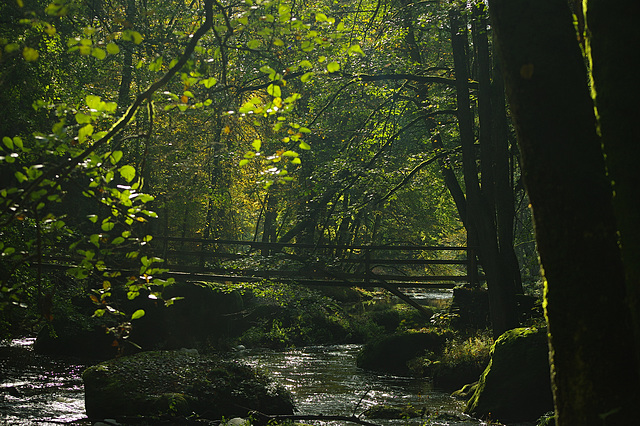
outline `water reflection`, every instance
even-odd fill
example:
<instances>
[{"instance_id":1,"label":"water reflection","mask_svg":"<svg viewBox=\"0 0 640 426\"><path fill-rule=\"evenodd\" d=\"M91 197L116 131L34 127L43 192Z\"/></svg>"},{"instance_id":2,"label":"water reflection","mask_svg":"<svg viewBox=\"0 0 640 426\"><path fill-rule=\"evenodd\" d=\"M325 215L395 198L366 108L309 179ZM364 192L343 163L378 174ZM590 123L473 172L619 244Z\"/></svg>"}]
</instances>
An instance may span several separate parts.
<instances>
[{"instance_id":1,"label":"water reflection","mask_svg":"<svg viewBox=\"0 0 640 426\"><path fill-rule=\"evenodd\" d=\"M404 407L410 404L419 408L425 408L432 413L451 413L461 418L461 404L450 398L448 394L434 390L426 380L403 377L380 375L365 371L356 367L355 359L359 350L360 345L308 347L283 351L247 350L234 353L234 357L267 373L293 392L299 414L358 415L376 404ZM83 389L81 375L85 365L72 359L54 359L36 354L32 351L33 339L22 339L0 346L0 425L29 425L90 424L79 420L85 418ZM386 420L370 419L375 423L383 425L422 425L426 420ZM467 420L463 421L442 420L428 423L446 425L479 425L476 421ZM344 425L344 422L328 423L323 421L323 425Z\"/></svg>"},{"instance_id":2,"label":"water reflection","mask_svg":"<svg viewBox=\"0 0 640 426\"><path fill-rule=\"evenodd\" d=\"M433 389L428 381L415 378L381 375L365 371L356 367L355 359L361 345L327 346L307 347L285 351L271 351L261 350L243 351L237 356L245 362L268 373L291 391L296 399L296 405L300 414L347 415L360 415L367 409L378 404L400 407L411 405L417 408L425 408L432 413L449 413L461 418L462 403L452 399L448 394ZM401 420L380 420L376 419L372 422L383 424L421 425L425 423L425 419ZM450 421L432 424L475 425L479 423L469 419L462 421Z\"/></svg>"},{"instance_id":3,"label":"water reflection","mask_svg":"<svg viewBox=\"0 0 640 426\"><path fill-rule=\"evenodd\" d=\"M84 391L80 374L86 366L69 359L53 359L35 354L32 349L34 339L27 338L12 341L0 347L0 425L51 425L71 422L85 417L84 406Z\"/></svg>"}]
</instances>

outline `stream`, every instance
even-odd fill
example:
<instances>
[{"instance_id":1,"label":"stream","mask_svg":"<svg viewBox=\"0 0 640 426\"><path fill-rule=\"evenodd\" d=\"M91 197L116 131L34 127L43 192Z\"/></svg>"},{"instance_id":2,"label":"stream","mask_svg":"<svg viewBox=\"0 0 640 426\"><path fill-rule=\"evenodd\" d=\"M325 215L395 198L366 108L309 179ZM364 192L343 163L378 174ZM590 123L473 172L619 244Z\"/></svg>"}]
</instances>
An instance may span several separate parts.
<instances>
[{"instance_id":1,"label":"stream","mask_svg":"<svg viewBox=\"0 0 640 426\"><path fill-rule=\"evenodd\" d=\"M231 357L255 367L268 374L290 390L295 398L298 414L359 415L368 408L377 404L401 407L410 404L416 407L424 408L435 415L433 424L466 425L479 425L461 413L462 404L450 398L448 394L432 389L428 380L377 374L358 369L354 362L361 345L337 345L308 347L279 351L263 350L244 350L233 353ZM3 343L0 347L0 425L41 425L48 426L64 424L91 425L89 421L84 421L84 394L81 374L86 364L70 358L53 358L37 354L32 351L34 339L25 338ZM379 425L423 425L425 420L377 420L370 420ZM336 425L345 423L332 423L322 422L323 425Z\"/></svg>"}]
</instances>

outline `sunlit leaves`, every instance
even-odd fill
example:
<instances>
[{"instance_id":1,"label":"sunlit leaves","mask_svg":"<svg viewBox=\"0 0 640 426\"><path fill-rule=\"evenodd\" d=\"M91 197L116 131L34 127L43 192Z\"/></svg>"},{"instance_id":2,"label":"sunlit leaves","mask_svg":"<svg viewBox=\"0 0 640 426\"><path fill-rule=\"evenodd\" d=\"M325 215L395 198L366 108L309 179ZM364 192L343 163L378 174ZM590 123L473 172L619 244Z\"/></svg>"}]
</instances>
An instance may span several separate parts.
<instances>
[{"instance_id":1,"label":"sunlit leaves","mask_svg":"<svg viewBox=\"0 0 640 426\"><path fill-rule=\"evenodd\" d=\"M157 58L148 65L148 70L154 72L161 71L163 62L163 58L159 55Z\"/></svg>"},{"instance_id":2,"label":"sunlit leaves","mask_svg":"<svg viewBox=\"0 0 640 426\"><path fill-rule=\"evenodd\" d=\"M267 88L267 93L272 96L278 98L282 97L282 93L279 85L274 84L270 84Z\"/></svg>"},{"instance_id":3,"label":"sunlit leaves","mask_svg":"<svg viewBox=\"0 0 640 426\"><path fill-rule=\"evenodd\" d=\"M100 112L104 112L111 113L115 112L117 105L115 102L103 102L100 96L92 95L88 95L85 99L87 106L92 110Z\"/></svg>"},{"instance_id":4,"label":"sunlit leaves","mask_svg":"<svg viewBox=\"0 0 640 426\"><path fill-rule=\"evenodd\" d=\"M333 73L339 71L340 67L339 63L332 61L327 64L327 70L329 73Z\"/></svg>"},{"instance_id":5,"label":"sunlit leaves","mask_svg":"<svg viewBox=\"0 0 640 426\"><path fill-rule=\"evenodd\" d=\"M119 168L119 172L122 177L128 182L131 182L135 177L136 171L135 173L135 168L129 165L126 165Z\"/></svg>"},{"instance_id":6,"label":"sunlit leaves","mask_svg":"<svg viewBox=\"0 0 640 426\"><path fill-rule=\"evenodd\" d=\"M262 46L262 42L261 41L257 39L254 39L247 42L247 47L250 49L258 49Z\"/></svg>"},{"instance_id":7,"label":"sunlit leaves","mask_svg":"<svg viewBox=\"0 0 640 426\"><path fill-rule=\"evenodd\" d=\"M112 42L111 42L106 45L106 52L112 55L118 54L120 52L120 48L119 47L116 43Z\"/></svg>"},{"instance_id":8,"label":"sunlit leaves","mask_svg":"<svg viewBox=\"0 0 640 426\"><path fill-rule=\"evenodd\" d=\"M91 124L87 124L81 128L80 129L78 133L78 142L82 144L83 143L93 134L94 128Z\"/></svg>"},{"instance_id":9,"label":"sunlit leaves","mask_svg":"<svg viewBox=\"0 0 640 426\"><path fill-rule=\"evenodd\" d=\"M135 320L141 318L145 315L145 311L141 309L137 309L133 314L132 313L131 320Z\"/></svg>"},{"instance_id":10,"label":"sunlit leaves","mask_svg":"<svg viewBox=\"0 0 640 426\"><path fill-rule=\"evenodd\" d=\"M133 30L124 30L122 34L122 39L126 41L132 41L136 44L141 44L143 40L143 39L142 35L138 32Z\"/></svg>"},{"instance_id":11,"label":"sunlit leaves","mask_svg":"<svg viewBox=\"0 0 640 426\"><path fill-rule=\"evenodd\" d=\"M105 59L107 55L105 51L105 50L96 47L91 50L91 55L100 60L101 60Z\"/></svg>"},{"instance_id":12,"label":"sunlit leaves","mask_svg":"<svg viewBox=\"0 0 640 426\"><path fill-rule=\"evenodd\" d=\"M348 54L353 56L354 55L366 56L365 55L365 54L361 47L357 44L353 44L355 45L351 45L347 51Z\"/></svg>"},{"instance_id":13,"label":"sunlit leaves","mask_svg":"<svg viewBox=\"0 0 640 426\"><path fill-rule=\"evenodd\" d=\"M23 56L26 61L31 62L35 61L39 58L39 54L38 50L29 47L25 47L23 50Z\"/></svg>"},{"instance_id":14,"label":"sunlit leaves","mask_svg":"<svg viewBox=\"0 0 640 426\"><path fill-rule=\"evenodd\" d=\"M200 84L204 85L206 89L207 88L208 89L216 85L217 83L217 79L213 77L209 77L211 78L204 79L200 81Z\"/></svg>"}]
</instances>

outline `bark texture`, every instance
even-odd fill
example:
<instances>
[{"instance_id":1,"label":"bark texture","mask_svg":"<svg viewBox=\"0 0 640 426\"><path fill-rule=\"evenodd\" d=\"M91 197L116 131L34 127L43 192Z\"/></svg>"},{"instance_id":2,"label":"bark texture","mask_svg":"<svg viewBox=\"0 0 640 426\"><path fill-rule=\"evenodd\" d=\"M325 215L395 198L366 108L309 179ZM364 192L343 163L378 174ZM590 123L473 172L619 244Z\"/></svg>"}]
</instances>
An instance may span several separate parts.
<instances>
[{"instance_id":1,"label":"bark texture","mask_svg":"<svg viewBox=\"0 0 640 426\"><path fill-rule=\"evenodd\" d=\"M502 61L508 96L522 157L524 179L531 202L539 253L545 281L545 310L549 327L552 383L558 425L632 424L638 418L633 409L638 385L629 310L625 302L626 292L622 263L618 247L610 181L607 177L588 85L587 72L566 0L492 0L490 4L493 24Z\"/></svg>"},{"instance_id":2,"label":"bark texture","mask_svg":"<svg viewBox=\"0 0 640 426\"><path fill-rule=\"evenodd\" d=\"M640 2L633 0L618 2L615 8L610 3L603 0L588 0L587 5L587 51L591 64L592 84L597 111L598 126L606 159L607 169L614 188L614 208L618 224L627 288L627 297L634 325L636 353L640 357L640 261L640 174L638 162L640 158L640 91L637 84L637 68L638 54L629 50L629 46L640 47L640 34L637 29L637 20L640 15Z\"/></svg>"}]
</instances>

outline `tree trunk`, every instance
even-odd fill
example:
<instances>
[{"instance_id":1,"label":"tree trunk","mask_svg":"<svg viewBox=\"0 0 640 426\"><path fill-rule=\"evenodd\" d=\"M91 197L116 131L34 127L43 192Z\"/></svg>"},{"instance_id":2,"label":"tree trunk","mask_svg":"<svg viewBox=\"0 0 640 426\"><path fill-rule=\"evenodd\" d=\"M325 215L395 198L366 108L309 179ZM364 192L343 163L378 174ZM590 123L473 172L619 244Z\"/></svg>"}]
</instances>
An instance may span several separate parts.
<instances>
[{"instance_id":1,"label":"tree trunk","mask_svg":"<svg viewBox=\"0 0 640 426\"><path fill-rule=\"evenodd\" d=\"M640 157L640 107L638 102L637 71L628 46L640 46L640 34L637 29L637 20L640 15L640 3L636 0L627 0L614 10L607 2L599 0L589 0L586 17L588 26L587 49L590 60L598 123L603 148L606 155L606 165L614 190L613 202L620 235L622 256L627 288L627 299L633 318L636 347L636 354L640 356L640 261L640 198L637 193L640 186L640 170L637 163ZM640 357L637 363L640 376ZM632 59L624 62L623 58Z\"/></svg>"},{"instance_id":2,"label":"tree trunk","mask_svg":"<svg viewBox=\"0 0 640 426\"><path fill-rule=\"evenodd\" d=\"M488 204L481 191L478 178L477 159L473 128L473 119L469 96L467 68L468 64L466 55L467 45L466 24L462 20L458 10L453 9L450 14L451 32L455 71L459 130L463 154L463 169L466 192L468 222L477 233L478 244L478 256L485 272L489 292L490 314L494 336L497 337L506 331L518 326L518 321L515 297L515 288L501 269L494 217Z\"/></svg>"},{"instance_id":3,"label":"tree trunk","mask_svg":"<svg viewBox=\"0 0 640 426\"><path fill-rule=\"evenodd\" d=\"M613 213L611 185L605 174L605 166L588 89L587 74L566 0L492 0L490 4L493 25L502 62L510 105L518 136L525 182L532 206L537 242L545 283L545 311L549 327L552 382L558 425L632 424L637 421L636 398L638 385L628 308L625 304L625 287Z\"/></svg>"}]
</instances>

